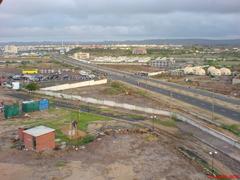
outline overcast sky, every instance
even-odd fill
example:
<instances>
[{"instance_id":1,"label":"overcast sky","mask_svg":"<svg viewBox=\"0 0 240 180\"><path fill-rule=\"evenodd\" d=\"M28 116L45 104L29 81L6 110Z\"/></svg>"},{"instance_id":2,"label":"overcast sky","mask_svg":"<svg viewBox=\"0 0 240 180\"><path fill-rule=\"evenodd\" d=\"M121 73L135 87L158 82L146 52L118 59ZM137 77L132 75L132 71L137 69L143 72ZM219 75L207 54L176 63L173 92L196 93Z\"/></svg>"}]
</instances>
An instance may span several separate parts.
<instances>
[{"instance_id":1,"label":"overcast sky","mask_svg":"<svg viewBox=\"0 0 240 180\"><path fill-rule=\"evenodd\" d=\"M100 40L133 40L153 38L161 39L166 38L211 38L215 39L240 38L240 0L4 0L0 7L0 41L23 41L64 40L89 41Z\"/></svg>"}]
</instances>

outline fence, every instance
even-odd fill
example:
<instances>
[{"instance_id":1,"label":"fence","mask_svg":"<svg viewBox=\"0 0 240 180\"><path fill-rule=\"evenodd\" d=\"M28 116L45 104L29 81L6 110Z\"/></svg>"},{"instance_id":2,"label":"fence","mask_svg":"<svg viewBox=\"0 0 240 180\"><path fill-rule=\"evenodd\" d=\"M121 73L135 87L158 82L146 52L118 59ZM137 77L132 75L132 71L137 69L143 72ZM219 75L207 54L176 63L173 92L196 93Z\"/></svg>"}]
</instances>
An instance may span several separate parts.
<instances>
[{"instance_id":1,"label":"fence","mask_svg":"<svg viewBox=\"0 0 240 180\"><path fill-rule=\"evenodd\" d=\"M40 90L47 91L58 91L70 89L82 87L89 86L91 86L105 84L107 83L107 79L103 79L101 80L96 80L98 81L93 80L81 82L77 83L65 84L54 86L43 88Z\"/></svg>"},{"instance_id":2,"label":"fence","mask_svg":"<svg viewBox=\"0 0 240 180\"><path fill-rule=\"evenodd\" d=\"M66 94L53 92L47 91L37 91L36 93L54 97L59 98L73 100L79 100L83 102L108 106L121 108L129 110L145 112L146 113L160 115L165 116L172 117L173 115L171 112L164 110L142 107L134 105L123 103L117 103L113 101L103 100L87 97L83 97L74 95L70 95ZM174 113L174 115L178 120L180 120L200 129L205 132L232 145L239 149L240 149L240 145L238 141L230 137L226 136L226 135L208 127L200 125L189 118L184 116L183 115L178 113Z\"/></svg>"}]
</instances>

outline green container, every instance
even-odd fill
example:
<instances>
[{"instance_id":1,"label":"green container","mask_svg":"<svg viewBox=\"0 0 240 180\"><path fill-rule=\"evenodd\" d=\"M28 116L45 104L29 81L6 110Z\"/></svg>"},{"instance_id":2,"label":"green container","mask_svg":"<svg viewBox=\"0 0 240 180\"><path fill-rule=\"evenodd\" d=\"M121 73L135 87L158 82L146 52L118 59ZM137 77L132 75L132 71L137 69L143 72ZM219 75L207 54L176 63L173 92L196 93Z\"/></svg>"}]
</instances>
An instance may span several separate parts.
<instances>
[{"instance_id":1,"label":"green container","mask_svg":"<svg viewBox=\"0 0 240 180\"><path fill-rule=\"evenodd\" d=\"M30 112L39 111L39 102L37 101L26 101L22 103L22 111L26 113Z\"/></svg>"},{"instance_id":2,"label":"green container","mask_svg":"<svg viewBox=\"0 0 240 180\"><path fill-rule=\"evenodd\" d=\"M4 108L4 115L6 119L11 118L15 116L21 115L20 114L20 109L18 104L13 104L15 105L5 105Z\"/></svg>"}]
</instances>

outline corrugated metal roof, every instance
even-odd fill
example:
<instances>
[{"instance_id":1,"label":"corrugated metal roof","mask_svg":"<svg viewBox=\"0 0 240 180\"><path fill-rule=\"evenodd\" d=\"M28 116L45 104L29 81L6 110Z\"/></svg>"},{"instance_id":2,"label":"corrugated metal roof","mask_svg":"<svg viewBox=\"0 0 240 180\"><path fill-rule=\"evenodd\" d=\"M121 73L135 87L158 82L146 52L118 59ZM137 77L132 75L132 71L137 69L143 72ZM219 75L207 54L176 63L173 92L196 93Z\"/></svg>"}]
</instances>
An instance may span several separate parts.
<instances>
[{"instance_id":1,"label":"corrugated metal roof","mask_svg":"<svg viewBox=\"0 0 240 180\"><path fill-rule=\"evenodd\" d=\"M54 131L56 130L45 126L38 126L24 131L23 132L33 136L35 137L43 135Z\"/></svg>"}]
</instances>

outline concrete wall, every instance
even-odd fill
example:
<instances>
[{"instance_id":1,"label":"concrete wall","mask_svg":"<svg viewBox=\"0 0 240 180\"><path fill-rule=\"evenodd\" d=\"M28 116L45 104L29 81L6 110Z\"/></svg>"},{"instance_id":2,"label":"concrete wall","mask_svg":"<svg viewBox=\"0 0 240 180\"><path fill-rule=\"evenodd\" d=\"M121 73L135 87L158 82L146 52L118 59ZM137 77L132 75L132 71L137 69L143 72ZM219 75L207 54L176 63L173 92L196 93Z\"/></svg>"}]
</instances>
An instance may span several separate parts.
<instances>
[{"instance_id":1,"label":"concrete wall","mask_svg":"<svg viewBox=\"0 0 240 180\"><path fill-rule=\"evenodd\" d=\"M158 71L160 72L156 72L148 73L148 76L154 76L159 75L165 73L165 71Z\"/></svg>"},{"instance_id":2,"label":"concrete wall","mask_svg":"<svg viewBox=\"0 0 240 180\"><path fill-rule=\"evenodd\" d=\"M81 82L77 83L65 84L54 86L43 88L40 90L49 91L58 91L70 89L82 87L89 86L91 86L105 84L107 83L107 79L103 79L101 80L96 80L98 81L93 80Z\"/></svg>"},{"instance_id":3,"label":"concrete wall","mask_svg":"<svg viewBox=\"0 0 240 180\"><path fill-rule=\"evenodd\" d=\"M52 92L46 91L36 91L36 93L37 93L58 98L73 100L81 100L79 101L95 104L103 105L112 107L116 107L125 109L130 110L144 112L146 113L159 115L172 117L174 115L177 119L190 124L200 129L205 132L214 136L240 149L240 145L238 141L219 132L215 130L202 125L188 118L183 115L178 113L174 113L164 110L155 109L151 108L143 107L138 106L124 103L117 103L113 101L94 99L95 98L84 97L72 95L65 94Z\"/></svg>"}]
</instances>

